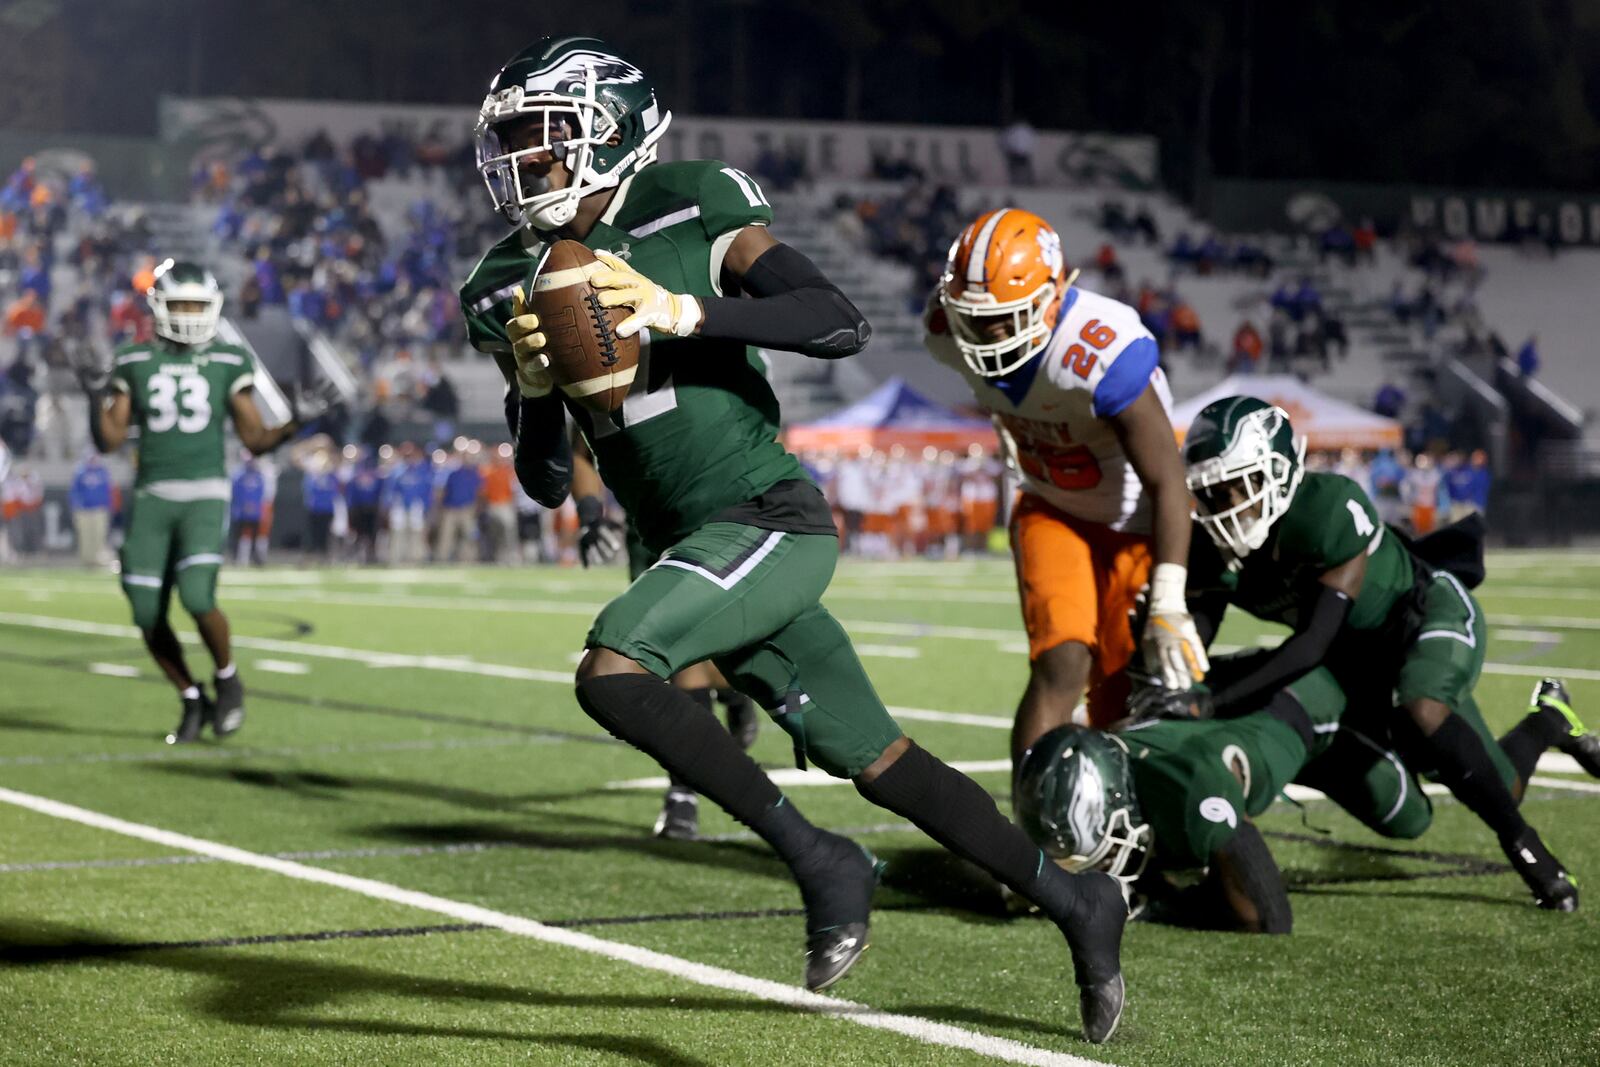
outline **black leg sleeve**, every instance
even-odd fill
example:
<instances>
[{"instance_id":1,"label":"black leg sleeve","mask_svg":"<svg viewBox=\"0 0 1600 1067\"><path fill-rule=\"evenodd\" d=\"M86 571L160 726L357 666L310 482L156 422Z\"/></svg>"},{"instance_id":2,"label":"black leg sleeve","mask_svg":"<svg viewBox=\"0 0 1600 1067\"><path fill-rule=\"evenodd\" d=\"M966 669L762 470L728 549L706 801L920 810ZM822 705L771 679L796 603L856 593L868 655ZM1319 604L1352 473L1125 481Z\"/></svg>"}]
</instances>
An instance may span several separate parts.
<instances>
[{"instance_id":1,"label":"black leg sleeve","mask_svg":"<svg viewBox=\"0 0 1600 1067\"><path fill-rule=\"evenodd\" d=\"M1495 832L1503 843L1514 839L1527 829L1527 825L1479 736L1461 716L1451 712L1432 735L1424 736L1407 720L1402 736L1408 735L1407 744L1420 749L1418 756L1420 765L1434 767L1439 779L1455 797Z\"/></svg>"},{"instance_id":2,"label":"black leg sleeve","mask_svg":"<svg viewBox=\"0 0 1600 1067\"><path fill-rule=\"evenodd\" d=\"M906 818L951 852L983 868L998 880L1040 906L1057 923L1066 921L1077 896L1070 889L1074 882L1046 860L1041 849L1002 814L989 794L970 778L943 763L913 742L897 761L871 782L856 781L857 792L872 802Z\"/></svg>"},{"instance_id":3,"label":"black leg sleeve","mask_svg":"<svg viewBox=\"0 0 1600 1067\"><path fill-rule=\"evenodd\" d=\"M654 757L673 778L713 801L764 839L794 870L804 865L806 854L820 833L803 818L707 708L661 679L649 674L621 674L580 680L576 688L577 698L584 711L611 734Z\"/></svg>"}]
</instances>

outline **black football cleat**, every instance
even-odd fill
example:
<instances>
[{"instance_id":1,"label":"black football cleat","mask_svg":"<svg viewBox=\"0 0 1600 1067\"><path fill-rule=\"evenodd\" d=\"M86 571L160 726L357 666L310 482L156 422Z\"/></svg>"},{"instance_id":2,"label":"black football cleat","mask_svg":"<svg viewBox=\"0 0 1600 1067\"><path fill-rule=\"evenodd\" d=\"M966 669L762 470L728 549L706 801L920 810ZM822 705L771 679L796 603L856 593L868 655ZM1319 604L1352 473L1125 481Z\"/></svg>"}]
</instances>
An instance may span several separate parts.
<instances>
[{"instance_id":1,"label":"black football cleat","mask_svg":"<svg viewBox=\"0 0 1600 1067\"><path fill-rule=\"evenodd\" d=\"M686 841L694 840L698 835L698 798L694 791L675 786L667 791L662 808L654 827L654 836L666 839Z\"/></svg>"},{"instance_id":2,"label":"black football cleat","mask_svg":"<svg viewBox=\"0 0 1600 1067\"><path fill-rule=\"evenodd\" d=\"M810 992L819 992L828 988L844 977L868 946L869 924L862 922L846 924L810 934L807 938L805 979L806 987Z\"/></svg>"},{"instance_id":3,"label":"black football cleat","mask_svg":"<svg viewBox=\"0 0 1600 1067\"><path fill-rule=\"evenodd\" d=\"M1578 908L1578 888L1558 860L1546 848L1536 832L1530 827L1516 839L1501 843L1513 869L1520 875L1532 893L1540 908L1565 912L1575 912Z\"/></svg>"},{"instance_id":4,"label":"black football cleat","mask_svg":"<svg viewBox=\"0 0 1600 1067\"><path fill-rule=\"evenodd\" d=\"M236 669L234 674L226 679L214 679L216 698L211 714L211 724L214 735L220 739L236 732L242 725L245 717L243 685Z\"/></svg>"},{"instance_id":5,"label":"black football cleat","mask_svg":"<svg viewBox=\"0 0 1600 1067\"><path fill-rule=\"evenodd\" d=\"M170 745L194 743L200 739L203 728L210 716L210 701L205 697L203 689L198 697L182 699L182 716L177 727L165 737L166 743Z\"/></svg>"},{"instance_id":6,"label":"black football cleat","mask_svg":"<svg viewBox=\"0 0 1600 1067\"><path fill-rule=\"evenodd\" d=\"M754 744L758 736L761 712L753 700L742 694L734 692L729 694L728 698L719 698L724 703L728 728L730 733L744 750L748 751Z\"/></svg>"},{"instance_id":7,"label":"black football cleat","mask_svg":"<svg viewBox=\"0 0 1600 1067\"><path fill-rule=\"evenodd\" d=\"M807 919L805 987L814 993L825 989L842 980L868 946L871 899L885 865L868 851L845 838L823 831L822 840L808 856L804 875L797 875Z\"/></svg>"},{"instance_id":8,"label":"black football cleat","mask_svg":"<svg viewBox=\"0 0 1600 1067\"><path fill-rule=\"evenodd\" d=\"M1571 706L1568 694L1562 682L1558 679L1544 678L1535 686L1529 711L1534 714L1547 709L1561 716L1568 727L1556 744L1557 750L1573 758L1586 773L1600 779L1600 736L1586 728Z\"/></svg>"},{"instance_id":9,"label":"black football cleat","mask_svg":"<svg viewBox=\"0 0 1600 1067\"><path fill-rule=\"evenodd\" d=\"M1089 1042L1097 1044L1107 1041L1117 1029L1125 1006L1125 986L1120 965L1120 944L1128 916L1128 908L1120 883L1111 876L1098 871L1078 875L1081 890L1079 902L1068 922L1062 925L1073 959L1075 980L1080 992L1080 1012L1084 1036Z\"/></svg>"}]
</instances>

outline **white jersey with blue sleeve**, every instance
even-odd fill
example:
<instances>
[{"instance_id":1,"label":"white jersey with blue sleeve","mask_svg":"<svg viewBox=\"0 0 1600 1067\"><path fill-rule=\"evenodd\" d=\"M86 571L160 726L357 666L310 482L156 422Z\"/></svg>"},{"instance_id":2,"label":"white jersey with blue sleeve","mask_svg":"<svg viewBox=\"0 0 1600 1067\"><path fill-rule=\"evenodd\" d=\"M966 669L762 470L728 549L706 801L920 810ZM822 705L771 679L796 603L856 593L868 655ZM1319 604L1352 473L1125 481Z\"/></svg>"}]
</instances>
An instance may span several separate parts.
<instances>
[{"instance_id":1,"label":"white jersey with blue sleeve","mask_svg":"<svg viewBox=\"0 0 1600 1067\"><path fill-rule=\"evenodd\" d=\"M1109 421L1152 387L1170 418L1172 403L1155 340L1132 307L1076 286L1067 291L1055 328L1040 356L1002 378L984 378L968 368L935 305L931 305L925 342L933 356L965 377L978 403L992 414L1011 463L1022 478L1022 487L1071 517L1134 533L1150 533L1151 504Z\"/></svg>"}]
</instances>

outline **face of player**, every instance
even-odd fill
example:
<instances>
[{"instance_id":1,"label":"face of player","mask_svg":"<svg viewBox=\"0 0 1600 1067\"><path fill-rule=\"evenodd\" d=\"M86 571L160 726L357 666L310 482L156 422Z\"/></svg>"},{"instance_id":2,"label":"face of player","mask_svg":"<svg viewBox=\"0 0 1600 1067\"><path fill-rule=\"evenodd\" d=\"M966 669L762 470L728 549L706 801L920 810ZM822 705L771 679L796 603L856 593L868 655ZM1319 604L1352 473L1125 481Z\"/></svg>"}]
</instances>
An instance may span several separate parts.
<instances>
[{"instance_id":1,"label":"face of player","mask_svg":"<svg viewBox=\"0 0 1600 1067\"><path fill-rule=\"evenodd\" d=\"M168 301L167 308L169 313L184 315L203 314L210 310L209 302L190 300L180 300L178 301Z\"/></svg>"},{"instance_id":2,"label":"face of player","mask_svg":"<svg viewBox=\"0 0 1600 1067\"><path fill-rule=\"evenodd\" d=\"M518 159L517 164L525 182L532 180L538 187L553 190L565 189L570 183L570 172L557 154L564 156L563 144L575 135L577 117L556 112L537 112L500 123L496 129L506 152L515 152L536 149Z\"/></svg>"},{"instance_id":3,"label":"face of player","mask_svg":"<svg viewBox=\"0 0 1600 1067\"><path fill-rule=\"evenodd\" d=\"M1255 493L1249 475L1197 490L1196 494L1205 512L1213 515L1225 513L1250 501ZM1238 513L1239 520L1245 525L1261 518L1263 505L1259 497L1250 506L1242 508Z\"/></svg>"}]
</instances>

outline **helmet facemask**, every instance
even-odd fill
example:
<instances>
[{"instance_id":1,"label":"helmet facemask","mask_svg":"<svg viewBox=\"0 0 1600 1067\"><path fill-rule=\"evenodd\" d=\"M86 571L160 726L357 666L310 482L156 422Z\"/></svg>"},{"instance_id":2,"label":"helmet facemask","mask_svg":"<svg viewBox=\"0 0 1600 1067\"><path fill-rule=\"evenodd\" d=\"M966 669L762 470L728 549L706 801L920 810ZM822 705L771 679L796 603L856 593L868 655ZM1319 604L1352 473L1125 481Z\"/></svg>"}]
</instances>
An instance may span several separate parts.
<instances>
[{"instance_id":1,"label":"helmet facemask","mask_svg":"<svg viewBox=\"0 0 1600 1067\"><path fill-rule=\"evenodd\" d=\"M1154 831L1141 816L1127 768L1127 745L1118 736L1094 732L1096 744L1108 746L1100 757L1094 758L1078 745L1052 758L1069 761L1074 773L1061 773L1062 763L1037 781L1038 793L1027 798L1028 817L1018 819L1034 835L1049 856L1070 871L1100 870L1129 885L1138 878L1149 861ZM1061 796L1061 788L1071 788L1070 796ZM1121 781L1107 780L1107 770ZM1100 761L1111 757L1104 771Z\"/></svg>"},{"instance_id":2,"label":"helmet facemask","mask_svg":"<svg viewBox=\"0 0 1600 1067\"><path fill-rule=\"evenodd\" d=\"M988 292L958 293L952 291L953 276L947 274L942 282L940 297L953 338L965 362L974 373L983 377L1001 377L1024 365L1046 347L1054 325L1049 314L1060 294L1053 282L1047 282L1023 298L1001 302ZM996 323L1010 328L997 336Z\"/></svg>"},{"instance_id":3,"label":"helmet facemask","mask_svg":"<svg viewBox=\"0 0 1600 1067\"><path fill-rule=\"evenodd\" d=\"M1185 482L1198 502L1196 518L1217 546L1240 560L1264 544L1274 523L1287 511L1304 473L1305 439L1296 438L1292 457L1272 447L1271 441L1283 417L1277 409L1268 409L1246 416L1231 447L1221 455L1190 466Z\"/></svg>"},{"instance_id":4,"label":"helmet facemask","mask_svg":"<svg viewBox=\"0 0 1600 1067\"><path fill-rule=\"evenodd\" d=\"M670 122L670 113L645 118L646 131L636 148L604 167L596 157L621 134L617 116L598 98L596 69L586 67L580 93L552 92L528 93L515 84L484 98L475 135L477 164L497 211L510 223L547 231L566 225L575 217L579 200L599 190L616 186L625 175L655 160L658 142ZM547 154L563 165L569 176L567 186L552 190L547 179L524 172L524 167L536 154ZM524 117L535 118L539 142L516 149L504 141L500 126Z\"/></svg>"},{"instance_id":5,"label":"helmet facemask","mask_svg":"<svg viewBox=\"0 0 1600 1067\"><path fill-rule=\"evenodd\" d=\"M158 282L145 294L152 313L154 333L177 344L198 345L210 341L215 335L220 319L223 297L213 278L208 275L202 280L179 281L160 277L173 266L169 259L157 270ZM196 304L195 309L177 310L173 305Z\"/></svg>"}]
</instances>

